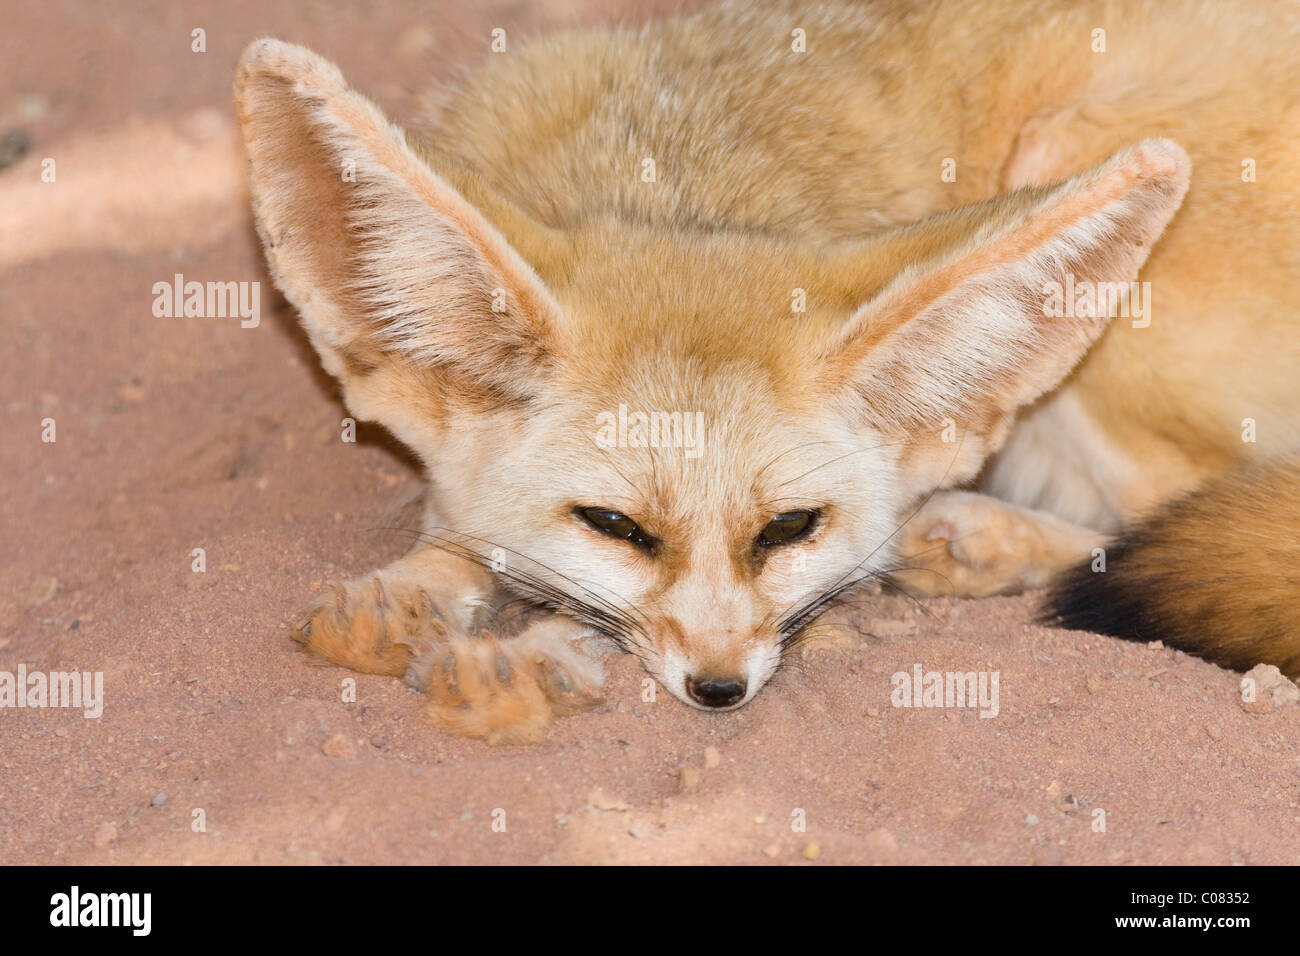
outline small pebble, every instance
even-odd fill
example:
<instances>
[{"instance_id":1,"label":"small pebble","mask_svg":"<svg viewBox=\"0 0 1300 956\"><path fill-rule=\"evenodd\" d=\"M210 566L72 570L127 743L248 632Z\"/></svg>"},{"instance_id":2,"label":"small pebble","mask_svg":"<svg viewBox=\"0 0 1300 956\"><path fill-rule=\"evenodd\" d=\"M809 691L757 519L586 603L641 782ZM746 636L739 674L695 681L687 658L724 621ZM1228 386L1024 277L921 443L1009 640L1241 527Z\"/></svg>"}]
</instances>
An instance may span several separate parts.
<instances>
[{"instance_id":1,"label":"small pebble","mask_svg":"<svg viewBox=\"0 0 1300 956\"><path fill-rule=\"evenodd\" d=\"M167 794L160 792L153 796L150 802L152 807L160 807L167 803L168 799Z\"/></svg>"},{"instance_id":2,"label":"small pebble","mask_svg":"<svg viewBox=\"0 0 1300 956\"><path fill-rule=\"evenodd\" d=\"M917 629L916 621L899 621L881 618L877 618L866 621L865 630L876 637L898 637L910 635Z\"/></svg>"},{"instance_id":3,"label":"small pebble","mask_svg":"<svg viewBox=\"0 0 1300 956\"><path fill-rule=\"evenodd\" d=\"M711 746L705 749L704 754L704 764L705 768L710 769L719 767L721 759L719 751Z\"/></svg>"},{"instance_id":4,"label":"small pebble","mask_svg":"<svg viewBox=\"0 0 1300 956\"><path fill-rule=\"evenodd\" d=\"M802 854L804 858L811 861L819 858L821 851L819 844L815 842L809 842L803 849Z\"/></svg>"},{"instance_id":5,"label":"small pebble","mask_svg":"<svg viewBox=\"0 0 1300 956\"><path fill-rule=\"evenodd\" d=\"M1260 714L1271 713L1281 708L1300 703L1300 689L1291 681L1285 677L1275 665L1259 664L1249 671L1241 678L1239 700L1242 708L1249 713Z\"/></svg>"},{"instance_id":6,"label":"small pebble","mask_svg":"<svg viewBox=\"0 0 1300 956\"><path fill-rule=\"evenodd\" d=\"M48 102L45 97L38 94L27 94L20 97L18 109L19 113L24 120L37 120L42 118L48 113Z\"/></svg>"},{"instance_id":7,"label":"small pebble","mask_svg":"<svg viewBox=\"0 0 1300 956\"><path fill-rule=\"evenodd\" d=\"M343 759L350 759L356 757L357 753L356 747L351 737L341 731L335 731L324 743L321 747L322 752L328 756Z\"/></svg>"},{"instance_id":8,"label":"small pebble","mask_svg":"<svg viewBox=\"0 0 1300 956\"><path fill-rule=\"evenodd\" d=\"M39 607L49 602L58 592L61 586L59 579L51 576L38 574L34 577L27 594L30 606Z\"/></svg>"},{"instance_id":9,"label":"small pebble","mask_svg":"<svg viewBox=\"0 0 1300 956\"><path fill-rule=\"evenodd\" d=\"M626 811L630 809L629 805L624 801L607 794L600 788L595 788L588 796L588 803L596 809L604 811Z\"/></svg>"},{"instance_id":10,"label":"small pebble","mask_svg":"<svg viewBox=\"0 0 1300 956\"><path fill-rule=\"evenodd\" d=\"M95 847L101 849L106 847L116 841L118 837L118 831L115 825L108 822L104 822L99 825L95 832L93 840Z\"/></svg>"},{"instance_id":11,"label":"small pebble","mask_svg":"<svg viewBox=\"0 0 1300 956\"><path fill-rule=\"evenodd\" d=\"M14 128L6 131L0 135L0 169L15 164L27 154L30 148L30 141L26 133L19 129Z\"/></svg>"}]
</instances>

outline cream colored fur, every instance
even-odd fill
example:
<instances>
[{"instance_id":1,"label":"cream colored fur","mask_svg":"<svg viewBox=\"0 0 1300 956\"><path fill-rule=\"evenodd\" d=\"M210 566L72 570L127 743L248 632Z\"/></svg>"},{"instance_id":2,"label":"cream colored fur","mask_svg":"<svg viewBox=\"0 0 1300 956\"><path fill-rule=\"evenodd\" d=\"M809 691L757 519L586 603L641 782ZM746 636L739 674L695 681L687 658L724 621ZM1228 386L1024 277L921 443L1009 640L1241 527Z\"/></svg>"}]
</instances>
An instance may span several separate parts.
<instances>
[{"instance_id":1,"label":"cream colored fur","mask_svg":"<svg viewBox=\"0 0 1300 956\"><path fill-rule=\"evenodd\" d=\"M689 680L739 679L747 702L767 681L822 594L889 573L919 593L992 594L1040 585L1113 531L1208 477L1300 445L1300 345L1292 324L1300 294L1300 106L1300 14L1281 1L1237 8L1202 2L736 3L637 29L568 33L489 60L453 98L430 138L414 143L312 52L261 40L245 53L236 87L258 222L274 273L355 413L382 422L419 454L431 473L426 545L392 577L393 603L421 617L430 590L473 592L497 614L510 593L557 606L575 619L548 634L581 681L537 682L523 711L497 708L483 685L480 706L509 716L460 728L498 739L511 718L535 729L593 693L598 679L565 656L593 631L611 635L675 695L693 704ZM413 665L407 645L357 621L367 604L317 608L300 638L324 656L393 674ZM601 416L623 409L704 414L706 443L697 458L677 448L603 447L595 438ZM1150 281L1153 321L1141 327L1105 312L1044 316L1045 285ZM653 554L600 534L574 514L582 506L627 514L659 542ZM776 514L817 511L813 533L785 547L758 548L755 537ZM438 647L477 632L443 615ZM1241 442L1242 418L1257 422L1259 442ZM1245 158L1255 160L1258 182L1241 180ZM806 53L791 48L793 30L806 33Z\"/></svg>"}]
</instances>

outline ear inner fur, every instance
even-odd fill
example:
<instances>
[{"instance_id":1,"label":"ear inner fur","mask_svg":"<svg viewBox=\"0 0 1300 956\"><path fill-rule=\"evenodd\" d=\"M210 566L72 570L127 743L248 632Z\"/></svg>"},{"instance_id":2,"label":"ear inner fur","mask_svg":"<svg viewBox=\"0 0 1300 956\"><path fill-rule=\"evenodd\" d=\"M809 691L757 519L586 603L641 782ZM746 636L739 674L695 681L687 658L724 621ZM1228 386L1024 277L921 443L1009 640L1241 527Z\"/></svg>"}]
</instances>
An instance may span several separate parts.
<instances>
[{"instance_id":1,"label":"ear inner fur","mask_svg":"<svg viewBox=\"0 0 1300 956\"><path fill-rule=\"evenodd\" d=\"M1032 189L974 207L988 212L965 247L929 266L913 266L855 314L827 365L827 384L833 389L852 388L873 426L894 430L938 429L943 418L950 416L970 426L982 421L989 427L1059 384L1103 331L1110 316L1047 317L1042 314L1043 282L1063 280L1068 271L1081 280L1112 283L1132 280L1187 189L1188 161L1179 146L1155 139L1123 152L1101 167L1056 187Z\"/></svg>"},{"instance_id":2,"label":"ear inner fur","mask_svg":"<svg viewBox=\"0 0 1300 956\"><path fill-rule=\"evenodd\" d=\"M417 368L448 368L467 385L508 398L524 397L550 360L561 311L532 269L511 247L507 240L407 145L404 134L365 99L347 89L337 69L309 51L274 41L259 41L245 52L236 81L236 100L245 137L258 226L276 279L297 308L328 370L347 384L364 370L385 370L387 357Z\"/></svg>"}]
</instances>

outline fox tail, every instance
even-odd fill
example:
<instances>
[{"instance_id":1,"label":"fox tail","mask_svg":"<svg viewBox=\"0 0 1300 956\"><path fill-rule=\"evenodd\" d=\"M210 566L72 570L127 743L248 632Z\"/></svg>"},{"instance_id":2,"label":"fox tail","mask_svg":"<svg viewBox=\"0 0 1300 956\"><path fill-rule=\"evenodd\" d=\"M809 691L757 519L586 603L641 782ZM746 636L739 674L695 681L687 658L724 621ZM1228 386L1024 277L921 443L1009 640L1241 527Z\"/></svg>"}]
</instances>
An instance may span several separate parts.
<instances>
[{"instance_id":1,"label":"fox tail","mask_svg":"<svg viewBox=\"0 0 1300 956\"><path fill-rule=\"evenodd\" d=\"M1235 472L1205 485L1122 533L1105 551L1105 573L1087 563L1065 572L1050 589L1042 619L1051 625L1144 641L1159 641L1228 667L1244 671L1259 663L1274 664L1286 675L1300 675L1300 459L1284 459Z\"/></svg>"}]
</instances>

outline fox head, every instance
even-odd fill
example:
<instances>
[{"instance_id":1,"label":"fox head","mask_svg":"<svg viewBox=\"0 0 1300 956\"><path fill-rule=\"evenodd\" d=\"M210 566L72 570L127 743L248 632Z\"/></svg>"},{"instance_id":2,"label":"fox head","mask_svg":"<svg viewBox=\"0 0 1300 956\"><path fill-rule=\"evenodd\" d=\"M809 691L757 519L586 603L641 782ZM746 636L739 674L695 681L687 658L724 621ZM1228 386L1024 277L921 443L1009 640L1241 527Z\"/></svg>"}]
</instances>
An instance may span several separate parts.
<instances>
[{"instance_id":1,"label":"fox head","mask_svg":"<svg viewBox=\"0 0 1300 956\"><path fill-rule=\"evenodd\" d=\"M670 230L610 218L558 226L531 220L460 163L433 160L347 85L336 68L302 48L260 40L241 61L236 88L258 226L272 271L354 414L381 423L422 458L430 478L425 540L491 565L509 590L587 621L634 653L671 693L695 706L724 709L745 704L775 672L786 649L821 610L855 585L897 569L892 538L924 494L970 480L1003 439L1016 411L1061 383L1104 329L1109 314L1044 316L1044 287L1055 281L1126 283L1133 278L1188 188L1187 156L1170 141L1148 140L1068 182L1023 190L854 242L818 245L742 231Z\"/></svg>"}]
</instances>

